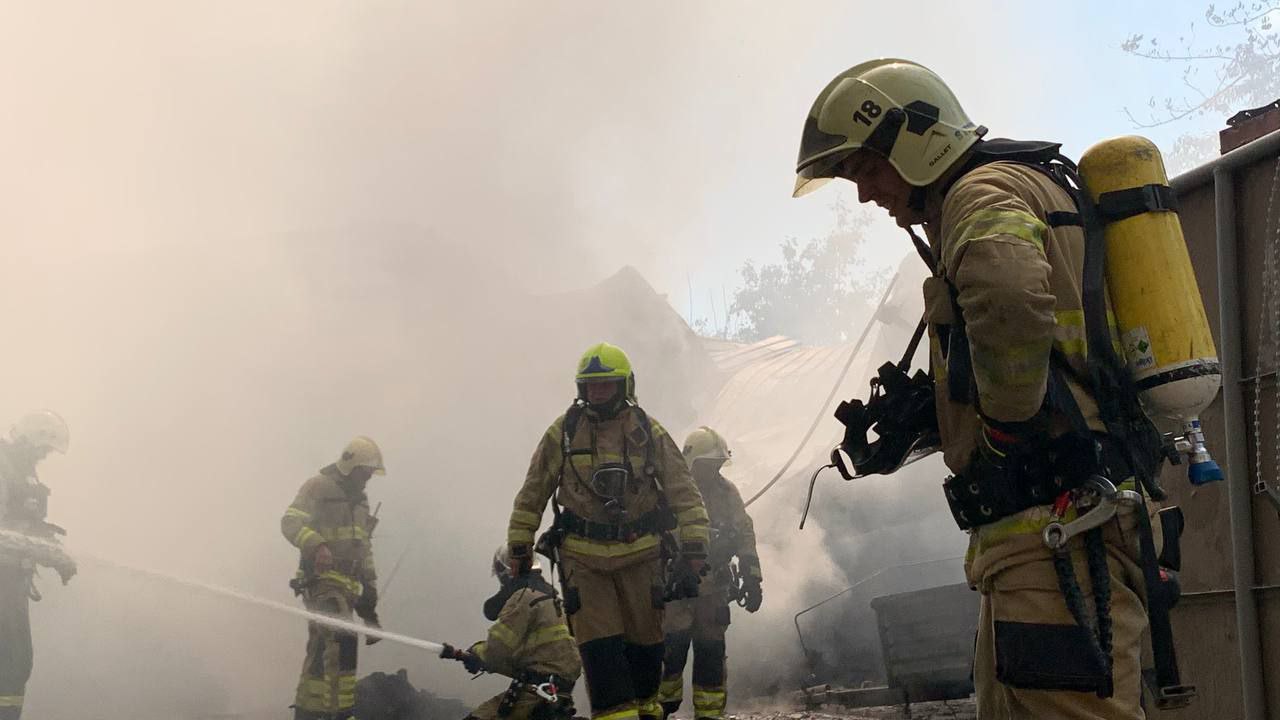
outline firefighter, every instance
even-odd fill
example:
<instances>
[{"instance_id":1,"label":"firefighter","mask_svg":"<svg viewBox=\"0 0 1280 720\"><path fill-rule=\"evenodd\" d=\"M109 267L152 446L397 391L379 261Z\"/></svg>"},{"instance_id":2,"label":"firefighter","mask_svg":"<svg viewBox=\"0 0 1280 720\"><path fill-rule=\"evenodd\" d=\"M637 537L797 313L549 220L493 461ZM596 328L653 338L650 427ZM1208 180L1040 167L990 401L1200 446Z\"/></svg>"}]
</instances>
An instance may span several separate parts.
<instances>
[{"instance_id":1,"label":"firefighter","mask_svg":"<svg viewBox=\"0 0 1280 720\"><path fill-rule=\"evenodd\" d=\"M738 602L750 613L758 611L762 601L762 577L752 521L734 484L719 472L732 455L723 437L705 425L690 433L684 443L683 454L706 505L711 528L708 562L708 582L704 583L697 598L680 600L668 606L664 623L665 639L664 672L659 694L664 714L670 716L680 707L683 697L683 675L690 647L693 651L693 701L695 718L713 720L723 717L726 704L726 656L725 633L730 621L730 602Z\"/></svg>"},{"instance_id":2,"label":"firefighter","mask_svg":"<svg viewBox=\"0 0 1280 720\"><path fill-rule=\"evenodd\" d=\"M380 627L377 614L378 599L371 538L377 519L371 515L365 488L370 476L386 474L379 446L368 437L358 436L349 442L336 462L325 467L303 485L281 519L281 532L300 552L299 570L290 585L303 599L307 610L349 620L353 612L371 627ZM295 698L295 720L347 720L353 717L357 663L357 636L311 623L305 659Z\"/></svg>"},{"instance_id":3,"label":"firefighter","mask_svg":"<svg viewBox=\"0 0 1280 720\"><path fill-rule=\"evenodd\" d=\"M708 520L702 500L678 448L663 427L636 404L634 373L627 355L617 346L602 342L588 349L577 366L577 398L567 412L551 424L536 448L524 484L516 496L507 532L513 575L519 576L531 566L534 539L549 499L553 501L555 520L539 547L557 556L565 609L582 658L593 718L609 720L661 717L657 698L663 655L663 598L694 594L706 555Z\"/></svg>"},{"instance_id":4,"label":"firefighter","mask_svg":"<svg viewBox=\"0 0 1280 720\"><path fill-rule=\"evenodd\" d=\"M491 572L499 579L499 592L485 602L485 617L493 622L484 641L477 642L464 652L446 644L441 656L460 660L470 672L491 672L513 678L507 691L487 701L471 712L468 718L476 720L567 720L574 716L572 693L582 670L578 651L568 627L562 604L554 588L544 577L537 562L525 574L517 577L511 574L509 548L504 544L494 553Z\"/></svg>"},{"instance_id":5,"label":"firefighter","mask_svg":"<svg viewBox=\"0 0 1280 720\"><path fill-rule=\"evenodd\" d=\"M0 440L0 599L0 720L16 720L21 717L25 694L25 686L33 667L33 653L28 601L41 599L33 580L38 564L56 570L65 585L76 572L76 564L61 549L57 541L64 530L46 522L49 488L38 480L36 465L52 451L65 454L69 446L69 430L62 418L52 411L44 410L26 415L12 427L9 440Z\"/></svg>"},{"instance_id":6,"label":"firefighter","mask_svg":"<svg viewBox=\"0 0 1280 720\"><path fill-rule=\"evenodd\" d=\"M818 96L805 122L797 167L797 197L836 177L855 183L860 202L880 205L904 230L922 224L929 242L910 234L934 272L924 289L938 422L945 462L954 474L943 484L954 515L971 537L966 566L967 581L982 594L974 674L979 718L1142 718L1140 656L1146 626L1138 527L1147 523L1142 512L1124 508L1095 535L1075 536L1060 554L1052 552L1040 536L1056 515L1052 503L1095 473L1124 488L1155 466L1137 462L1106 424L1090 382L1082 293L1085 242L1080 211L1072 196L1036 158L1058 148L1053 144L981 140L986 130L972 122L939 76L911 61L888 59L865 62L837 76Z\"/></svg>"}]
</instances>

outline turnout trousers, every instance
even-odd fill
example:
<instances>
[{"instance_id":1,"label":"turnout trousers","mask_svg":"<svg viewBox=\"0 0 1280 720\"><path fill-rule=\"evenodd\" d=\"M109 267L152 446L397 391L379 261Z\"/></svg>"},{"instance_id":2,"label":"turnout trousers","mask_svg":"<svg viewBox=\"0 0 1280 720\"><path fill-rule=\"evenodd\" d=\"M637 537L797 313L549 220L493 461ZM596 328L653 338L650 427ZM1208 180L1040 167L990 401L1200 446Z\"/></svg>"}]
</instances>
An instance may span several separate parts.
<instances>
[{"instance_id":1,"label":"turnout trousers","mask_svg":"<svg viewBox=\"0 0 1280 720\"><path fill-rule=\"evenodd\" d=\"M663 574L657 548L621 557L601 557L562 552L564 576L564 601L570 625L581 655L593 720L634 720L638 717L661 718L662 712L658 700L663 654Z\"/></svg>"},{"instance_id":2,"label":"turnout trousers","mask_svg":"<svg viewBox=\"0 0 1280 720\"><path fill-rule=\"evenodd\" d=\"M358 639L357 635L310 623L306 654L295 698L295 717L299 720L348 720L353 718L355 699ZM350 621L353 614L350 602L344 592L322 586L306 596L306 609Z\"/></svg>"},{"instance_id":3,"label":"turnout trousers","mask_svg":"<svg viewBox=\"0 0 1280 720\"><path fill-rule=\"evenodd\" d=\"M26 684L31 674L33 665L33 652L29 613L29 603L30 571L15 563L0 563L0 720L17 720L21 717L24 701Z\"/></svg>"},{"instance_id":4,"label":"turnout trousers","mask_svg":"<svg viewBox=\"0 0 1280 720\"><path fill-rule=\"evenodd\" d=\"M664 624L665 636L664 670L659 693L660 702L666 715L674 713L682 704L684 673L691 647L693 654L692 690L694 717L715 720L723 717L727 699L726 689L727 671L725 633L731 619L726 587L703 582L698 598L677 601L668 605Z\"/></svg>"},{"instance_id":5,"label":"turnout trousers","mask_svg":"<svg viewBox=\"0 0 1280 720\"><path fill-rule=\"evenodd\" d=\"M1094 692L1063 690L1051 687L1080 669L1080 659L1089 653L1069 638L1076 626L1059 586L1051 551L1043 544L1039 532L991 533L984 527L972 537L966 569L969 584L982 593L973 673L979 720L1021 720L1027 718L1056 718L1064 720L1143 720L1141 677L1144 636L1148 626L1135 511L1124 511L1102 528L1110 590L1113 695L1104 699ZM1082 536L1070 540L1071 557L1090 623L1097 627L1097 610ZM1015 516L1020 530L1041 525L1036 518ZM1159 517L1151 517L1155 538L1160 538Z\"/></svg>"}]
</instances>

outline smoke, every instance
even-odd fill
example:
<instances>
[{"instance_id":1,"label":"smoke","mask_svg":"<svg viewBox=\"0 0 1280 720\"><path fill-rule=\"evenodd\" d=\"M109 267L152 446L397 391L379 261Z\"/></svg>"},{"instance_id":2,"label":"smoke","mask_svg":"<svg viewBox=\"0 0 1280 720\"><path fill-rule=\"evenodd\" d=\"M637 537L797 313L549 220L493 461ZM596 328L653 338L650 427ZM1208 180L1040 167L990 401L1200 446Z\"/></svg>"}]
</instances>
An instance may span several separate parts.
<instances>
[{"instance_id":1,"label":"smoke","mask_svg":"<svg viewBox=\"0 0 1280 720\"><path fill-rule=\"evenodd\" d=\"M571 367L586 345L607 338L630 350L638 368L640 400L675 434L707 421L733 441L744 495L756 489L793 450L843 360L838 348L793 371L811 385L763 381L739 410L721 412L723 380L663 296L684 289L689 266L738 265L753 248L765 251L825 208L783 210L799 120L818 85L850 61L846 24L823 12L598 5L290 2L197 5L149 1L118 3L9 3L0 10L0 84L7 105L0 141L0 232L8 251L0 276L8 377L0 419L45 406L63 413L72 427L71 451L39 468L52 493L50 520L68 527L71 548L288 603L296 553L278 533L278 519L300 485L358 433L378 439L390 471L369 486L373 503L382 503L375 547L384 576L399 565L381 611L388 630L456 644L478 639L485 626L478 607L491 590L488 565L536 440L572 397ZM30 717L132 718L279 717L292 698L306 635L302 622L88 562L67 588L43 576L44 601L33 606L37 666L28 690ZM869 480L839 491L824 477L811 528L796 533L803 483L836 438L829 420L785 480L754 508L766 576L766 606L756 617L738 613L729 634L735 689L795 687L803 666L790 623L793 613L884 565L912 559L940 538L934 465L918 479ZM362 651L362 672L408 668L416 684L475 703L504 686L495 678L469 683L457 667L384 643ZM876 364L906 342L901 327L860 359L838 396L861 395ZM912 31L925 47L945 47L955 28L946 18ZM890 41L870 36L855 55L891 54ZM982 99L999 92L976 80L963 80ZM1039 118L1035 97L1020 94L1017 105ZM966 50L962 78L981 59ZM920 519L892 530L891 517ZM735 648L762 648L740 660Z\"/></svg>"}]
</instances>

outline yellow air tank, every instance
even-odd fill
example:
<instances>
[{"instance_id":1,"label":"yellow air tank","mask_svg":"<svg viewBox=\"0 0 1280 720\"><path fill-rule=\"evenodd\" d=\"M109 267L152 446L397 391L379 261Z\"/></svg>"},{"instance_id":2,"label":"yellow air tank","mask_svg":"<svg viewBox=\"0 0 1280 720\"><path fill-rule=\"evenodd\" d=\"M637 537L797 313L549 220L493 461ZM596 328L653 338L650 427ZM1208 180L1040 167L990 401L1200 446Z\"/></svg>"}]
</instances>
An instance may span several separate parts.
<instances>
[{"instance_id":1,"label":"yellow air tank","mask_svg":"<svg viewBox=\"0 0 1280 720\"><path fill-rule=\"evenodd\" d=\"M1161 156L1153 142L1136 135L1102 141L1085 152L1079 163L1079 173L1105 224L1106 280L1129 371L1137 387L1144 410L1162 432L1176 434L1175 446L1189 456L1189 479L1196 485L1222 479L1222 473L1205 448L1199 415L1213 401L1222 383L1220 366Z\"/></svg>"}]
</instances>

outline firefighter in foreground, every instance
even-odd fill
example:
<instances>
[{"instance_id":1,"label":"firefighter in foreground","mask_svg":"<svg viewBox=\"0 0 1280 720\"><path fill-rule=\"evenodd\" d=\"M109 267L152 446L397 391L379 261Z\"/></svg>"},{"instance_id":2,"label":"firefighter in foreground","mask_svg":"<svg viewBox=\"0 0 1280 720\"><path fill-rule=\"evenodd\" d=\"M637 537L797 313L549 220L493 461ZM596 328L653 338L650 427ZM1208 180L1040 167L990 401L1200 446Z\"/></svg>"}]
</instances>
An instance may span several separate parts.
<instances>
[{"instance_id":1,"label":"firefighter in foreground","mask_svg":"<svg viewBox=\"0 0 1280 720\"><path fill-rule=\"evenodd\" d=\"M535 536L548 501L552 500L555 520L539 543L539 550L557 557L564 604L582 658L593 719L661 718L657 696L662 668L664 599L695 595L706 554L709 519L682 455L664 428L636 405L635 380L630 361L622 350L605 342L586 350L577 367L577 400L547 430L534 453L524 484L515 499L507 534L513 575L520 576L532 566Z\"/></svg>"},{"instance_id":2,"label":"firefighter in foreground","mask_svg":"<svg viewBox=\"0 0 1280 720\"><path fill-rule=\"evenodd\" d=\"M36 465L52 451L66 453L69 445L69 432L64 420L54 412L46 410L28 414L12 427L9 440L0 440L0 720L16 720L21 717L26 685L33 667L33 652L28 603L41 597L33 581L37 566L45 566L57 572L65 585L76 572L76 563L59 547L58 537L64 533L62 529L46 522L49 489L37 478Z\"/></svg>"},{"instance_id":3,"label":"firefighter in foreground","mask_svg":"<svg viewBox=\"0 0 1280 720\"><path fill-rule=\"evenodd\" d=\"M1132 500L1098 531L1071 538L1059 554L1050 550L1041 533L1053 520L1074 518L1071 490L1102 476L1124 489L1151 472L1156 460L1131 451L1149 438L1121 438L1099 402L1117 402L1116 394L1097 390L1098 357L1108 343L1086 343L1083 221L1076 200L1038 160L1057 145L981 140L985 130L968 119L954 95L933 72L908 60L878 60L861 64L836 77L818 96L805 123L797 169L797 197L832 177L856 183L859 200L882 206L904 230L923 224L929 245L912 236L935 272L924 287L938 423L945 462L954 474L944 485L956 521L972 535L965 569L969 583L982 594L974 673L979 718L1142 718L1140 659L1147 622L1139 529L1150 531L1147 517Z\"/></svg>"},{"instance_id":4,"label":"firefighter in foreground","mask_svg":"<svg viewBox=\"0 0 1280 720\"><path fill-rule=\"evenodd\" d=\"M666 646L660 700L665 715L672 715L682 703L684 670L691 645L693 652L693 701L695 718L713 720L723 717L726 704L726 656L725 633L730 621L730 602L737 602L749 612L758 612L762 599L762 577L752 522L738 490L720 471L731 455L725 439L705 425L689 434L683 446L683 453L707 508L711 527L707 582L703 583L697 598L676 601L667 607L664 626Z\"/></svg>"},{"instance_id":5,"label":"firefighter in foreground","mask_svg":"<svg viewBox=\"0 0 1280 720\"><path fill-rule=\"evenodd\" d=\"M486 701L467 716L476 720L567 720L574 716L572 693L582 670L579 654L567 624L562 604L555 590L544 577L537 563L525 574L518 577L511 575L509 549L504 543L493 555L492 570L500 585L498 593L485 602L485 617L493 622L486 639L463 651L445 644L441 657L460 660L471 673L490 672L513 678L507 692Z\"/></svg>"},{"instance_id":6,"label":"firefighter in foreground","mask_svg":"<svg viewBox=\"0 0 1280 720\"><path fill-rule=\"evenodd\" d=\"M377 590L371 538L376 523L365 492L366 482L374 475L386 474L381 451L373 440L360 435L347 444L338 460L322 469L304 484L280 521L284 537L300 551L299 571L290 585L303 599L308 610L350 620L353 612L369 626L379 627L377 612ZM357 635L310 624L306 654L294 704L296 720L347 720L353 717L357 663Z\"/></svg>"}]
</instances>

